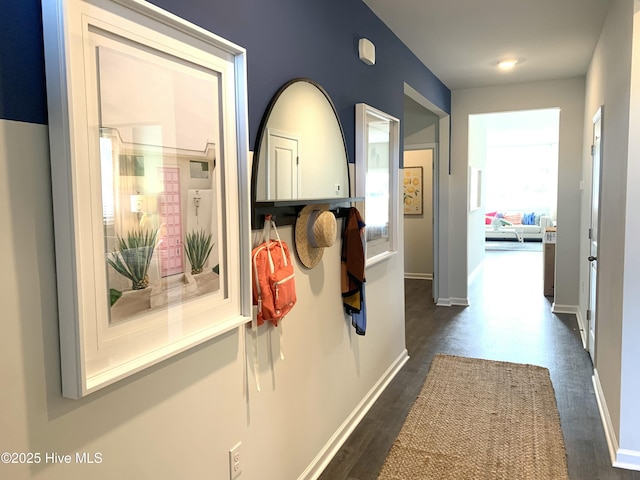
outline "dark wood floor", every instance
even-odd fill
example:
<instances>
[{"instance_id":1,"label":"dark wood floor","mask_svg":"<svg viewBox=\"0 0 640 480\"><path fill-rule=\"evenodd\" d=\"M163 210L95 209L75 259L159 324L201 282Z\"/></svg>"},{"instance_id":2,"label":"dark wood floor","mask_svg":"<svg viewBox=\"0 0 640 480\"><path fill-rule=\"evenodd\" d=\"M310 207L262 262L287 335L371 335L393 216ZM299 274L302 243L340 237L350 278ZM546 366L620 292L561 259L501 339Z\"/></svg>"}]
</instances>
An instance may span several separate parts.
<instances>
[{"instance_id":1,"label":"dark wood floor","mask_svg":"<svg viewBox=\"0 0 640 480\"><path fill-rule=\"evenodd\" d=\"M551 314L551 301L542 295L542 252L523 252L493 251L487 253L482 271L476 278L469 292L470 307L436 307L431 298L431 281L405 280L406 311L406 342L410 359L368 413L321 475L320 480L374 480L423 383L434 355L440 353L535 364L549 368L556 395L566 446L570 480L640 480L640 473L611 467L605 438L593 390L591 361L581 342L575 316Z\"/></svg>"}]
</instances>

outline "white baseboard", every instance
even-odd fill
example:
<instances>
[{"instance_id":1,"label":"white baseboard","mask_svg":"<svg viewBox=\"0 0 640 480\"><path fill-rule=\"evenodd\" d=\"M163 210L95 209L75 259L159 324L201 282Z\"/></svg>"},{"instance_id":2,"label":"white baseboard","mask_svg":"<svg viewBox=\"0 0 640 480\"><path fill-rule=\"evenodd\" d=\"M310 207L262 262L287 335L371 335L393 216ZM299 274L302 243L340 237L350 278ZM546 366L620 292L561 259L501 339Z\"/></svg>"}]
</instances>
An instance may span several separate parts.
<instances>
[{"instance_id":1,"label":"white baseboard","mask_svg":"<svg viewBox=\"0 0 640 480\"><path fill-rule=\"evenodd\" d=\"M597 369L594 369L593 381L596 399L602 422L609 451L612 466L619 468L630 470L640 471L640 451L621 449L619 445L611 419L599 378Z\"/></svg>"},{"instance_id":2,"label":"white baseboard","mask_svg":"<svg viewBox=\"0 0 640 480\"><path fill-rule=\"evenodd\" d=\"M618 468L630 470L640 471L640 452L631 450L622 449L618 448L616 455L616 460L613 464L613 466Z\"/></svg>"},{"instance_id":3,"label":"white baseboard","mask_svg":"<svg viewBox=\"0 0 640 480\"><path fill-rule=\"evenodd\" d=\"M396 359L352 412L324 446L308 467L302 473L297 480L316 480L321 474L348 438L388 385L394 378L405 363L409 360L408 351L405 349Z\"/></svg>"},{"instance_id":4,"label":"white baseboard","mask_svg":"<svg viewBox=\"0 0 640 480\"><path fill-rule=\"evenodd\" d=\"M436 302L436 306L469 306L469 302L468 298L457 298L454 297L450 298L438 298Z\"/></svg>"},{"instance_id":5,"label":"white baseboard","mask_svg":"<svg viewBox=\"0 0 640 480\"><path fill-rule=\"evenodd\" d=\"M577 319L577 322L582 342L584 350L588 350L587 335L588 325L585 324L585 320L582 316L580 309L579 308L576 315Z\"/></svg>"},{"instance_id":6,"label":"white baseboard","mask_svg":"<svg viewBox=\"0 0 640 480\"><path fill-rule=\"evenodd\" d=\"M553 302L551 309L552 313L557 314L571 314L578 315L579 309L578 305L564 305Z\"/></svg>"},{"instance_id":7,"label":"white baseboard","mask_svg":"<svg viewBox=\"0 0 640 480\"><path fill-rule=\"evenodd\" d=\"M467 298L457 298L453 297L449 300L451 301L451 305L460 306L469 306L469 299Z\"/></svg>"},{"instance_id":8,"label":"white baseboard","mask_svg":"<svg viewBox=\"0 0 640 480\"><path fill-rule=\"evenodd\" d=\"M433 280L433 274L417 273L408 273L408 272L404 274L404 278L407 279L428 280Z\"/></svg>"},{"instance_id":9,"label":"white baseboard","mask_svg":"<svg viewBox=\"0 0 640 480\"><path fill-rule=\"evenodd\" d=\"M588 339L587 337L588 325L585 325L580 309L578 305L566 305L558 304L554 302L551 308L552 313L557 314L572 314L576 316L576 318L584 350L588 350Z\"/></svg>"},{"instance_id":10,"label":"white baseboard","mask_svg":"<svg viewBox=\"0 0 640 480\"><path fill-rule=\"evenodd\" d=\"M612 464L614 464L618 447L618 443L613 426L602 388L599 378L597 369L594 368L594 373L592 377L596 399L600 415L604 430Z\"/></svg>"}]
</instances>

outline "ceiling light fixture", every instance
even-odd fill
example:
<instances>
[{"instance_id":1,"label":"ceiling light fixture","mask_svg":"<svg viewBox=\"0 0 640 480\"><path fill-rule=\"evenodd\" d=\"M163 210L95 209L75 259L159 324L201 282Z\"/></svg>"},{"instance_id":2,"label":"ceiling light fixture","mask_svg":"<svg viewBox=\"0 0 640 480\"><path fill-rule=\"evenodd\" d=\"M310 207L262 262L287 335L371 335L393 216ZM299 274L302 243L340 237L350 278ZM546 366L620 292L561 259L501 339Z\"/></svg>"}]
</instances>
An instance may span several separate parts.
<instances>
[{"instance_id":1,"label":"ceiling light fixture","mask_svg":"<svg viewBox=\"0 0 640 480\"><path fill-rule=\"evenodd\" d=\"M505 60L499 61L497 65L500 70L507 71L513 69L517 63L519 63L518 59L507 59Z\"/></svg>"}]
</instances>

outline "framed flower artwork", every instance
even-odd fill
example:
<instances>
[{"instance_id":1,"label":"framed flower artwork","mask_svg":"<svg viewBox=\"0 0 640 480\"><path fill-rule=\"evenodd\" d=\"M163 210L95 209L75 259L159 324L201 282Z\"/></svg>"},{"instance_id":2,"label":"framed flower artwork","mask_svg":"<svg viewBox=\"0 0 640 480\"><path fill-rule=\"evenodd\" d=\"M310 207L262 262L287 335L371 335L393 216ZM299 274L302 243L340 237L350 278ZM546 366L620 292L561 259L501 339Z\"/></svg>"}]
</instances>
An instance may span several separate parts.
<instances>
[{"instance_id":1,"label":"framed flower artwork","mask_svg":"<svg viewBox=\"0 0 640 480\"><path fill-rule=\"evenodd\" d=\"M405 167L403 170L402 184L403 188L403 206L405 215L423 215L423 167Z\"/></svg>"}]
</instances>

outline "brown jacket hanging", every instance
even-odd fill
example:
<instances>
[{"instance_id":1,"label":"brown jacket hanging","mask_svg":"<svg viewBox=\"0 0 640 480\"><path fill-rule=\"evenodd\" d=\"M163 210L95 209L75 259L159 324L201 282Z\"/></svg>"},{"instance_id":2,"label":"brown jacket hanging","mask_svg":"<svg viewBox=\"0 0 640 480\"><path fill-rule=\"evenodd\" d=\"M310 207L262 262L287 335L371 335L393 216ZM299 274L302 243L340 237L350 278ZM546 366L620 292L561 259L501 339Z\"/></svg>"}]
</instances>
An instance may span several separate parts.
<instances>
[{"instance_id":1,"label":"brown jacket hanging","mask_svg":"<svg viewBox=\"0 0 640 480\"><path fill-rule=\"evenodd\" d=\"M364 222L357 208L351 207L347 217L343 235L342 251L341 258L341 290L346 309L358 312L360 311L360 304L361 300L360 295L362 285L365 281L365 259L363 242Z\"/></svg>"}]
</instances>

